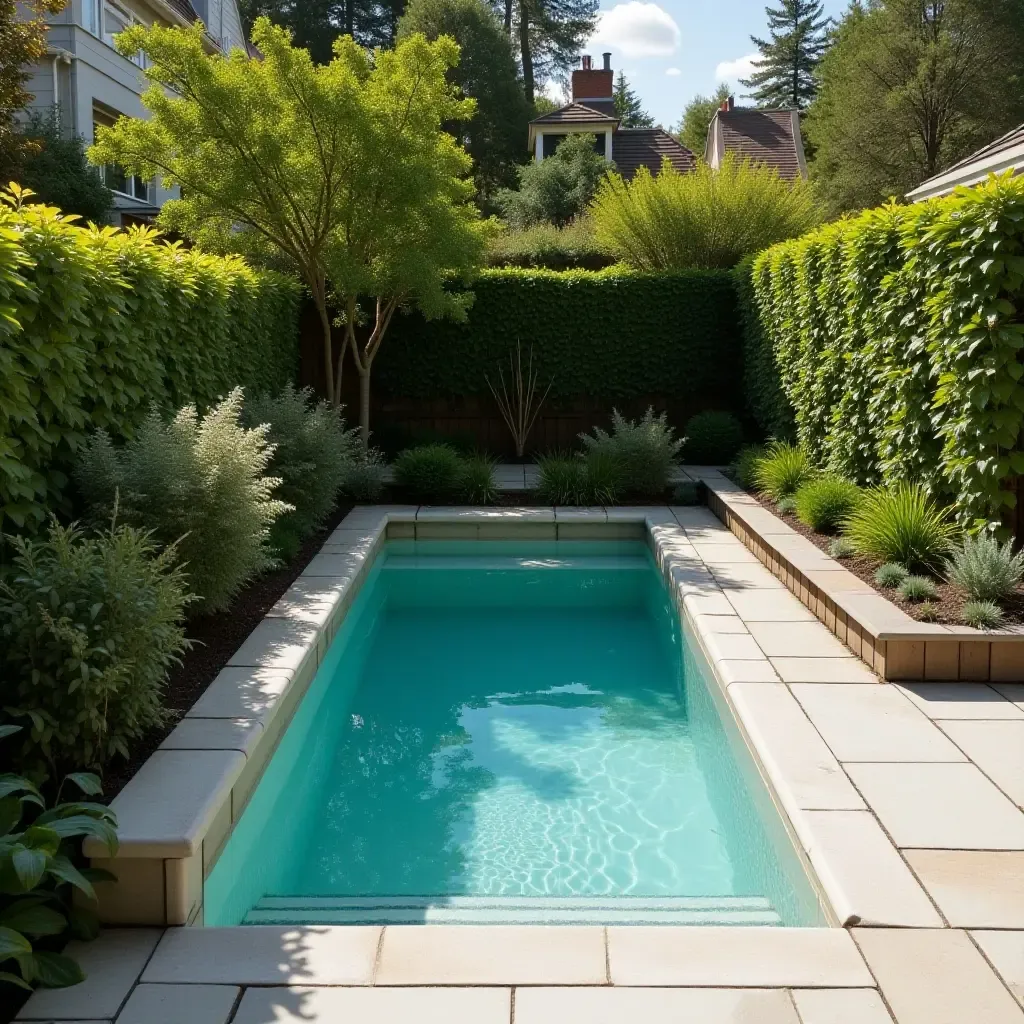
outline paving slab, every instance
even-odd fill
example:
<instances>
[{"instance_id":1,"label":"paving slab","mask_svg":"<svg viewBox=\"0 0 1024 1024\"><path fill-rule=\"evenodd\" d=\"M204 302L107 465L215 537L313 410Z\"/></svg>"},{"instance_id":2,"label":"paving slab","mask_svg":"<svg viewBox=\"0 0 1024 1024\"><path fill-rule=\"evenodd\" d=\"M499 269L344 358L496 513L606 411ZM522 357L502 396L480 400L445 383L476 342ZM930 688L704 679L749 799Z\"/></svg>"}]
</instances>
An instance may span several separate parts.
<instances>
[{"instance_id":1,"label":"paving slab","mask_svg":"<svg viewBox=\"0 0 1024 1024\"><path fill-rule=\"evenodd\" d=\"M17 1021L46 1021L115 1018L156 946L161 934L158 929L105 929L94 942L71 942L65 951L82 966L87 980L72 988L56 989L39 989L31 996L17 1016Z\"/></svg>"},{"instance_id":2,"label":"paving slab","mask_svg":"<svg viewBox=\"0 0 1024 1024\"><path fill-rule=\"evenodd\" d=\"M990 686L980 683L916 683L912 684L896 684L896 688L902 690L926 714L933 719L1006 719L1024 721L1024 711Z\"/></svg>"},{"instance_id":3,"label":"paving slab","mask_svg":"<svg viewBox=\"0 0 1024 1024\"><path fill-rule=\"evenodd\" d=\"M788 593L787 587L760 563L741 563L713 566L712 571L718 583L727 593L731 591L768 590L784 590Z\"/></svg>"},{"instance_id":4,"label":"paving slab","mask_svg":"<svg viewBox=\"0 0 1024 1024\"><path fill-rule=\"evenodd\" d=\"M285 988L251 988L246 990L232 1024L407 1024L508 1024L511 1016L511 990L506 988L316 988L289 987Z\"/></svg>"},{"instance_id":5,"label":"paving slab","mask_svg":"<svg viewBox=\"0 0 1024 1024\"><path fill-rule=\"evenodd\" d=\"M868 987L874 983L847 930L822 928L702 927L608 927L608 953L611 984L625 986L693 986L751 988L776 987Z\"/></svg>"},{"instance_id":6,"label":"paving slab","mask_svg":"<svg viewBox=\"0 0 1024 1024\"><path fill-rule=\"evenodd\" d=\"M726 594L726 598L740 616L747 622L816 622L815 616L798 600L791 593L775 590L767 591L731 591Z\"/></svg>"},{"instance_id":7,"label":"paving slab","mask_svg":"<svg viewBox=\"0 0 1024 1024\"><path fill-rule=\"evenodd\" d=\"M800 1024L788 993L780 989L709 989L591 987L587 988L521 988L516 990L515 1024L568 1024L573 1021L591 1024L624 1024L631 1021L647 1024L787 1024Z\"/></svg>"},{"instance_id":8,"label":"paving slab","mask_svg":"<svg viewBox=\"0 0 1024 1024\"><path fill-rule=\"evenodd\" d=\"M187 714L185 718L223 718L227 719L248 718L257 719L267 726L274 715L280 702L292 679L291 673L255 668L236 667L223 669Z\"/></svg>"},{"instance_id":9,"label":"paving slab","mask_svg":"<svg viewBox=\"0 0 1024 1024\"><path fill-rule=\"evenodd\" d=\"M726 660L718 661L714 667L724 685L728 686L734 683L779 683L780 679L770 662L766 658L745 660Z\"/></svg>"},{"instance_id":10,"label":"paving slab","mask_svg":"<svg viewBox=\"0 0 1024 1024\"><path fill-rule=\"evenodd\" d=\"M140 984L133 991L117 1020L118 1024L226 1024L230 1017L241 990L233 986L189 985L164 985Z\"/></svg>"},{"instance_id":11,"label":"paving slab","mask_svg":"<svg viewBox=\"0 0 1024 1024\"><path fill-rule=\"evenodd\" d=\"M1024 814L972 764L848 764L845 769L897 845L902 848L978 849L1024 849Z\"/></svg>"},{"instance_id":12,"label":"paving slab","mask_svg":"<svg viewBox=\"0 0 1024 1024\"><path fill-rule=\"evenodd\" d=\"M971 932L972 937L1019 1003L1024 1004L1024 931L989 931L981 930Z\"/></svg>"},{"instance_id":13,"label":"paving slab","mask_svg":"<svg viewBox=\"0 0 1024 1024\"><path fill-rule=\"evenodd\" d=\"M750 631L768 657L851 658L854 656L822 623L816 622L751 622Z\"/></svg>"},{"instance_id":14,"label":"paving slab","mask_svg":"<svg viewBox=\"0 0 1024 1024\"><path fill-rule=\"evenodd\" d=\"M1024 1024L1024 1013L964 931L950 929L855 929L853 934L880 986L883 995L899 1024Z\"/></svg>"},{"instance_id":15,"label":"paving slab","mask_svg":"<svg viewBox=\"0 0 1024 1024\"><path fill-rule=\"evenodd\" d=\"M165 933L140 979L145 983L250 985L370 985L381 929L374 927L289 927L261 926L257 927L193 928L170 929Z\"/></svg>"},{"instance_id":16,"label":"paving slab","mask_svg":"<svg viewBox=\"0 0 1024 1024\"><path fill-rule=\"evenodd\" d=\"M794 990L792 996L802 1024L892 1024L892 1018L878 992L873 989L862 989L842 990L824 989L816 990Z\"/></svg>"},{"instance_id":17,"label":"paving slab","mask_svg":"<svg viewBox=\"0 0 1024 1024\"><path fill-rule=\"evenodd\" d=\"M1024 721L993 721L949 720L939 722L940 727L991 780L1019 807L1024 807Z\"/></svg>"},{"instance_id":18,"label":"paving slab","mask_svg":"<svg viewBox=\"0 0 1024 1024\"><path fill-rule=\"evenodd\" d=\"M948 762L965 761L966 757L953 742L895 687L829 683L793 684L790 689L839 761L871 761Z\"/></svg>"},{"instance_id":19,"label":"paving slab","mask_svg":"<svg viewBox=\"0 0 1024 1024\"><path fill-rule=\"evenodd\" d=\"M379 985L604 985L606 978L604 930L600 927L462 926L391 926L385 930L375 982Z\"/></svg>"},{"instance_id":20,"label":"paving slab","mask_svg":"<svg viewBox=\"0 0 1024 1024\"><path fill-rule=\"evenodd\" d=\"M952 927L970 928L1001 928L1024 929L1024 851L906 850L907 860Z\"/></svg>"},{"instance_id":21,"label":"paving slab","mask_svg":"<svg viewBox=\"0 0 1024 1024\"><path fill-rule=\"evenodd\" d=\"M878 685L881 680L862 662L847 650L843 656L821 658L817 657L774 657L770 659L773 666L784 682L791 683L850 683Z\"/></svg>"},{"instance_id":22,"label":"paving slab","mask_svg":"<svg viewBox=\"0 0 1024 1024\"><path fill-rule=\"evenodd\" d=\"M240 752L248 758L253 752L263 732L263 726L260 721L250 718L207 718L185 717L175 728L160 746L159 750L232 750Z\"/></svg>"}]
</instances>

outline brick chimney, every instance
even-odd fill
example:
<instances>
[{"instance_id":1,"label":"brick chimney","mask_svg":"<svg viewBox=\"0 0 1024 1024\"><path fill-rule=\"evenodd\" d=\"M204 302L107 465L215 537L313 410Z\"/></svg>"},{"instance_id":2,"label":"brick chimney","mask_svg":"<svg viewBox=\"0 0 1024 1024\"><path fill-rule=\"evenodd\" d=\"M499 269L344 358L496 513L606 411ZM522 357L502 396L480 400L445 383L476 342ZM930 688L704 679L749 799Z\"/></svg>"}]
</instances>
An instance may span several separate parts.
<instances>
[{"instance_id":1,"label":"brick chimney","mask_svg":"<svg viewBox=\"0 0 1024 1024\"><path fill-rule=\"evenodd\" d=\"M729 112L733 110L735 106L735 96L730 95L727 100L723 101L720 108L724 112Z\"/></svg>"},{"instance_id":2,"label":"brick chimney","mask_svg":"<svg viewBox=\"0 0 1024 1024\"><path fill-rule=\"evenodd\" d=\"M603 53L604 65L603 69L595 69L590 55L583 55L581 69L572 72L571 97L572 101L588 105L587 100L598 100L606 103L612 100L614 85L614 74L610 65L611 53Z\"/></svg>"}]
</instances>

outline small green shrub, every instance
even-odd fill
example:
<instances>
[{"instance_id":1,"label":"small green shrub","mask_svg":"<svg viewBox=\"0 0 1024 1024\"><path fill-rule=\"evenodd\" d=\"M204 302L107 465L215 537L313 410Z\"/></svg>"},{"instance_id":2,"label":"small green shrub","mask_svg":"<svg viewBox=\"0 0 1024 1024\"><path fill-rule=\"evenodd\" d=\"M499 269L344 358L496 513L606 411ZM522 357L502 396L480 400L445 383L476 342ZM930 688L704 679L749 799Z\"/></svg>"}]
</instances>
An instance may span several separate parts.
<instances>
[{"instance_id":1,"label":"small green shrub","mask_svg":"<svg viewBox=\"0 0 1024 1024\"><path fill-rule=\"evenodd\" d=\"M114 755L129 756L132 742L166 719L160 698L167 671L186 647L181 621L190 598L174 547L159 550L149 536L129 526L117 526L95 537L53 523L45 540L12 539L14 568L0 587L0 701L7 715L29 722L15 761L36 778L56 777L68 766L101 769Z\"/></svg>"},{"instance_id":2,"label":"small green shrub","mask_svg":"<svg viewBox=\"0 0 1024 1024\"><path fill-rule=\"evenodd\" d=\"M926 600L919 605L917 611L917 616L921 622L934 622L938 621L939 615L939 608L934 602Z\"/></svg>"},{"instance_id":3,"label":"small green shrub","mask_svg":"<svg viewBox=\"0 0 1024 1024\"><path fill-rule=\"evenodd\" d=\"M1024 576L1024 552L1014 554L1012 541L1001 544L991 535L983 534L974 537L966 538L960 548L956 549L946 563L946 576L948 580L965 590L971 600L978 601L997 601L1013 594Z\"/></svg>"},{"instance_id":4,"label":"small green shrub","mask_svg":"<svg viewBox=\"0 0 1024 1024\"><path fill-rule=\"evenodd\" d=\"M617 410L613 410L611 433L595 427L593 436L585 434L580 435L588 453L598 453L617 465L619 482L624 493L656 498L664 493L668 485L670 472L675 464L683 441L675 438L673 429L667 425L666 413L655 416L653 409L649 407L643 418L635 422L626 420Z\"/></svg>"},{"instance_id":5,"label":"small green shrub","mask_svg":"<svg viewBox=\"0 0 1024 1024\"><path fill-rule=\"evenodd\" d=\"M934 582L927 577L913 575L907 577L899 587L899 594L902 599L913 602L924 601L934 601L938 596L938 589Z\"/></svg>"},{"instance_id":6,"label":"small green shrub","mask_svg":"<svg viewBox=\"0 0 1024 1024\"><path fill-rule=\"evenodd\" d=\"M797 508L795 497L791 495L779 499L777 503L777 508L780 514L785 515L795 515Z\"/></svg>"},{"instance_id":7,"label":"small green shrub","mask_svg":"<svg viewBox=\"0 0 1024 1024\"><path fill-rule=\"evenodd\" d=\"M756 488L756 476L758 464L765 457L766 451L765 447L761 445L750 445L740 448L727 470L729 477L749 492Z\"/></svg>"},{"instance_id":8,"label":"small green shrub","mask_svg":"<svg viewBox=\"0 0 1024 1024\"><path fill-rule=\"evenodd\" d=\"M365 452L361 451L346 465L342 478L341 487L343 493L357 503L377 503L384 491L387 466L382 454L373 448Z\"/></svg>"},{"instance_id":9,"label":"small green shrub","mask_svg":"<svg viewBox=\"0 0 1024 1024\"><path fill-rule=\"evenodd\" d=\"M798 447L783 441L773 441L767 447L763 456L757 461L754 473L755 486L776 501L791 496L814 475L813 469L805 453Z\"/></svg>"},{"instance_id":10,"label":"small green shrub","mask_svg":"<svg viewBox=\"0 0 1024 1024\"><path fill-rule=\"evenodd\" d=\"M496 460L487 455L477 454L463 460L460 487L460 495L463 500L472 505L489 505L496 501L498 492L494 477Z\"/></svg>"},{"instance_id":11,"label":"small green shrub","mask_svg":"<svg viewBox=\"0 0 1024 1024\"><path fill-rule=\"evenodd\" d=\"M293 557L300 543L320 527L334 508L348 467L361 450L357 429L346 430L338 410L323 402L316 402L310 389L298 390L289 383L279 396L248 398L243 408L242 421L248 429L268 425L267 440L274 448L273 456L267 468L267 475L281 479L276 496L293 508L278 518L272 528L272 545L285 557Z\"/></svg>"},{"instance_id":12,"label":"small green shrub","mask_svg":"<svg viewBox=\"0 0 1024 1024\"><path fill-rule=\"evenodd\" d=\"M613 259L601 250L594 237L592 225L586 217L580 217L561 228L549 223L537 223L525 228L502 231L489 238L486 261L492 267L544 268L554 270L582 269L598 270L613 264Z\"/></svg>"},{"instance_id":13,"label":"small green shrub","mask_svg":"<svg viewBox=\"0 0 1024 1024\"><path fill-rule=\"evenodd\" d=\"M116 817L109 808L95 802L60 802L64 786L69 783L91 798L102 794L98 777L80 772L67 776L58 791L55 805L48 809L41 793L29 780L9 773L1 776L4 835L0 841L0 877L3 881L0 897L0 963L4 968L12 960L18 973L0 969L0 982L31 990L34 985L56 988L79 984L86 976L74 958L36 945L41 938L44 947L59 942L65 937L89 941L99 932L95 912L80 899L95 900L92 882L113 878L104 870L75 867L81 860L81 840L89 836L104 844L111 858L117 853ZM19 733L19 726L5 725L0 726L0 739Z\"/></svg>"},{"instance_id":14,"label":"small green shrub","mask_svg":"<svg viewBox=\"0 0 1024 1024\"><path fill-rule=\"evenodd\" d=\"M459 496L463 474L463 459L457 450L448 444L434 443L411 448L400 453L394 464L395 483L406 490L413 501L426 504L440 504L453 501Z\"/></svg>"},{"instance_id":15,"label":"small green shrub","mask_svg":"<svg viewBox=\"0 0 1024 1024\"><path fill-rule=\"evenodd\" d=\"M877 586L884 589L896 589L902 586L910 575L907 569L899 563L890 562L884 564L877 569L874 575L874 580Z\"/></svg>"},{"instance_id":16,"label":"small green shrub","mask_svg":"<svg viewBox=\"0 0 1024 1024\"><path fill-rule=\"evenodd\" d=\"M831 541L828 548L828 552L830 556L838 560L849 558L856 554L856 550L851 541L845 537L838 537Z\"/></svg>"},{"instance_id":17,"label":"small green shrub","mask_svg":"<svg viewBox=\"0 0 1024 1024\"><path fill-rule=\"evenodd\" d=\"M731 412L707 411L696 415L687 422L684 432L685 438L683 453L685 462L697 465L720 465L729 463L737 454L743 444L743 429L738 419Z\"/></svg>"},{"instance_id":18,"label":"small green shrub","mask_svg":"<svg viewBox=\"0 0 1024 1024\"><path fill-rule=\"evenodd\" d=\"M850 481L834 475L825 475L811 480L801 486L795 495L796 513L801 522L819 533L834 533L853 510L860 498L861 490Z\"/></svg>"},{"instance_id":19,"label":"small green shrub","mask_svg":"<svg viewBox=\"0 0 1024 1024\"><path fill-rule=\"evenodd\" d=\"M620 488L618 462L605 451L595 450L586 455L554 453L539 458L540 478L537 491L539 500L546 504L561 506L578 506L611 505L616 502Z\"/></svg>"},{"instance_id":20,"label":"small green shrub","mask_svg":"<svg viewBox=\"0 0 1024 1024\"><path fill-rule=\"evenodd\" d=\"M118 505L125 520L144 529L165 545L177 544L192 592L202 600L201 613L225 610L238 591L251 579L276 564L270 544L270 530L277 519L293 507L273 496L281 479L265 475L275 452L267 440L268 425L248 430L241 425L242 389L236 389L201 418L194 406L186 406L167 424L154 409L133 440L117 450L105 432L99 432L83 450L77 473L78 483L96 518L108 521Z\"/></svg>"},{"instance_id":21,"label":"small green shrub","mask_svg":"<svg viewBox=\"0 0 1024 1024\"><path fill-rule=\"evenodd\" d=\"M920 485L902 482L890 488L875 488L867 491L844 525L844 531L860 553L889 561L899 562L910 569L936 569L951 548L956 533L955 528Z\"/></svg>"},{"instance_id":22,"label":"small green shrub","mask_svg":"<svg viewBox=\"0 0 1024 1024\"><path fill-rule=\"evenodd\" d=\"M962 611L962 617L965 624L978 629L995 629L1001 626L1005 619L1005 614L998 605L990 601L972 601L964 604Z\"/></svg>"}]
</instances>

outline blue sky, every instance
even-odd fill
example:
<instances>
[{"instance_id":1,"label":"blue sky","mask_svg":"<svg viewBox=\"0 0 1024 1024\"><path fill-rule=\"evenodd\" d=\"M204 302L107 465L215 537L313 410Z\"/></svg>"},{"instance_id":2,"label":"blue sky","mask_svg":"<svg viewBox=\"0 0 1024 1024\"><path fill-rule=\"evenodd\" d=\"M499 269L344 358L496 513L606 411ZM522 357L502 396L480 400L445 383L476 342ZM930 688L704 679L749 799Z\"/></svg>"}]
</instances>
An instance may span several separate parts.
<instances>
[{"instance_id":1,"label":"blue sky","mask_svg":"<svg viewBox=\"0 0 1024 1024\"><path fill-rule=\"evenodd\" d=\"M765 0L607 0L602 0L598 31L586 49L599 65L601 51L611 50L613 69L623 69L654 119L668 127L678 124L685 104L697 93L710 94L723 77L736 87L738 77L746 77L744 59L757 52L749 37L766 35ZM847 0L825 0L826 14L837 15L848 6Z\"/></svg>"}]
</instances>

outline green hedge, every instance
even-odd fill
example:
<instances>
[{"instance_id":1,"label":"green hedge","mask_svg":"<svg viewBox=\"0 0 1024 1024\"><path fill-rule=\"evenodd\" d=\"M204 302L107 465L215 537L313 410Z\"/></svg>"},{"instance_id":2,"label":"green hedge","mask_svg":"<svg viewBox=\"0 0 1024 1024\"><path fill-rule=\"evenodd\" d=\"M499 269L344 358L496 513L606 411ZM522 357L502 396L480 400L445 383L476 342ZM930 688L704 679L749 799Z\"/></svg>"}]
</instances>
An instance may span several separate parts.
<instances>
[{"instance_id":1,"label":"green hedge","mask_svg":"<svg viewBox=\"0 0 1024 1024\"><path fill-rule=\"evenodd\" d=\"M907 207L893 204L829 226L764 252L753 263L750 287L738 289L744 310L748 402L765 431L781 433L792 415L798 440L816 463L865 483L903 479L919 480L944 499L955 503L963 525L999 522L1015 503L1011 479L1024 472L1021 432L1024 415L1024 180L1003 177L947 198Z\"/></svg>"},{"instance_id":2,"label":"green hedge","mask_svg":"<svg viewBox=\"0 0 1024 1024\"><path fill-rule=\"evenodd\" d=\"M39 206L17 207L12 197L0 194L0 419L0 529L38 527L50 510L67 509L67 484L74 453L91 430L102 427L118 438L129 436L154 402L171 409L192 402L204 407L239 384L255 390L275 389L297 376L299 289L285 277L253 271L239 259L216 257L162 244L151 230L88 229L63 220L56 209Z\"/></svg>"},{"instance_id":3,"label":"green hedge","mask_svg":"<svg viewBox=\"0 0 1024 1024\"><path fill-rule=\"evenodd\" d=\"M660 275L635 274L617 267L599 271L556 271L509 268L485 270L474 286L476 298L467 322L429 321L414 313L395 320L374 369L377 393L416 399L487 394L486 376L496 379L496 367L521 340L525 354L531 345L542 383L553 380L551 398L557 400L586 396L611 403L661 394L694 411L708 407L736 408L743 402L740 388L741 354L733 284L728 272L698 271Z\"/></svg>"}]
</instances>

